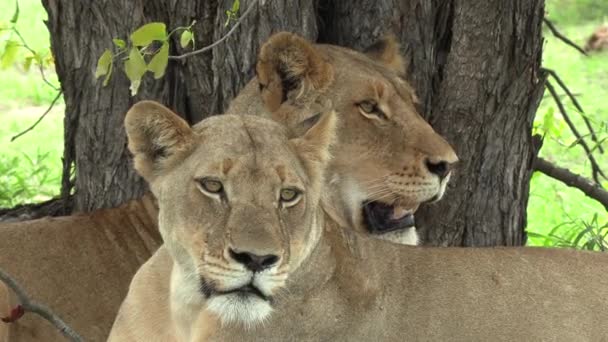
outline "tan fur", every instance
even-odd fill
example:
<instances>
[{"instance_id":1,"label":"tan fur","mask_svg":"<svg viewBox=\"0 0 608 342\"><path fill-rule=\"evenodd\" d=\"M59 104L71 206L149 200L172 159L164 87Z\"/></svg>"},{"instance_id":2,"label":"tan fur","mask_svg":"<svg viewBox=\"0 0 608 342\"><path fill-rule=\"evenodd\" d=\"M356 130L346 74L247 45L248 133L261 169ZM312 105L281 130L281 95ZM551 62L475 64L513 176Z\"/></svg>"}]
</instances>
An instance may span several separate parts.
<instances>
[{"instance_id":1,"label":"tan fur","mask_svg":"<svg viewBox=\"0 0 608 342\"><path fill-rule=\"evenodd\" d=\"M533 248L419 248L383 242L338 226L319 206L322 170L327 162L318 158L326 153L320 143L329 143L334 124L325 117L307 132L301 144L316 143L306 148L284 148L293 144L286 132L271 122L253 117L220 116L203 123L195 148L154 180L152 187L159 200L161 230L165 243L136 275L113 328L109 341L149 341L152 336L169 336L177 341L546 341L605 341L608 336L608 276L608 254ZM227 190L225 200L216 200L198 192L194 179L218 174L217 164L228 156L236 165L221 178ZM231 248L260 255L272 253L280 257L278 262L262 272L250 272L228 253ZM287 184L275 174L277 164L293 177L289 183L302 187L303 196L298 205L284 210L277 205L277 191ZM240 288L250 282L273 300L268 302L250 293L239 295L221 293ZM316 170L305 168L307 158L315 160ZM225 133L220 141L208 135L213 131ZM272 306L272 312L260 309Z\"/></svg>"},{"instance_id":2,"label":"tan fur","mask_svg":"<svg viewBox=\"0 0 608 342\"><path fill-rule=\"evenodd\" d=\"M407 66L399 51L400 47L396 37L392 34L388 34L382 39L377 42L366 49L365 53L373 59L381 62L398 73L399 74L405 74L406 72Z\"/></svg>"},{"instance_id":3,"label":"tan fur","mask_svg":"<svg viewBox=\"0 0 608 342\"><path fill-rule=\"evenodd\" d=\"M14 277L22 286L31 299L47 305L88 341L103 341L107 335L118 307L127 292L127 285L134 273L154 252L161 242L155 218L157 211L154 201L149 195L140 200L130 202L118 208L97 211L91 214L56 218L50 218L0 225L0 267ZM10 342L23 341L63 341L63 337L48 322L33 314L27 314L15 323L7 324L0 322L0 330L9 329ZM11 291L11 305L17 305L15 296ZM5 314L1 306L0 317ZM0 306L3 298L0 294Z\"/></svg>"},{"instance_id":4,"label":"tan fur","mask_svg":"<svg viewBox=\"0 0 608 342\"><path fill-rule=\"evenodd\" d=\"M4 283L0 282L0 318L4 317L8 317L11 309L9 301L9 289ZM0 321L0 342L8 342L8 331L9 333L8 325Z\"/></svg>"},{"instance_id":5,"label":"tan fur","mask_svg":"<svg viewBox=\"0 0 608 342\"><path fill-rule=\"evenodd\" d=\"M286 103L276 94L283 91L281 81L277 79L274 91L264 90L261 97L257 78L253 79L233 102L228 112L241 115L252 114L271 117L286 125L297 135L307 126L300 123L315 113L335 109L340 118L337 141L331 153L334 158L328 169L324 201L333 218L364 232L359 207L371 191L391 186L403 195L400 201L413 209L445 188L445 180L440 186L425 190L424 182L399 191L396 185L431 178L422 166L425 156L453 161L457 158L449 145L424 122L414 109L415 96L410 86L398 77L394 70L353 50L333 46L312 44L294 35L279 32L263 46L264 58L257 67L260 78L280 77L275 70L282 62L296 87L286 94ZM67 217L59 219L43 219L30 222L0 225L0 265L33 291L39 299L63 315L88 308L102 307L107 309L95 311L95 326L91 325L89 316L74 314L67 318L87 340L98 341L106 337L115 314L110 308L116 310L136 268L151 255L157 245L147 240L148 252L139 247L142 243L141 235L155 234L155 214L142 209L137 201L121 209L108 209L92 215L96 222L91 224L90 217ZM385 129L374 121L363 117L352 102L381 95L394 124ZM32 331L46 331L42 319L30 316L28 326L13 333L13 341L27 341ZM414 228L382 235L397 242L416 243L417 237ZM160 139L159 143L173 142L179 146L188 139L177 131ZM392 179L393 183L369 185L375 179ZM273 97L280 103L275 111L263 114L265 108L273 108ZM155 164L146 164L151 179L155 177ZM100 280L98 269L113 270L103 273L108 280ZM63 274L77 270L78 281ZM154 147L139 156L163 152ZM55 246L71 246L63 255L63 248L49 247L49 240ZM57 280L53 283L39 282L41 277ZM104 292L104 297L90 296L98 290ZM158 165L169 167L171 160L163 160ZM137 167L142 169L144 164L138 158ZM408 196L412 194L427 193L421 197ZM170 117L163 125L175 123ZM73 241L85 241L82 247ZM229 169L229 162L221 166ZM282 53L283 47L291 53ZM407 165L407 170L399 171Z\"/></svg>"},{"instance_id":6,"label":"tan fur","mask_svg":"<svg viewBox=\"0 0 608 342\"><path fill-rule=\"evenodd\" d=\"M189 146L192 144L189 126L177 117L161 117L154 115L154 110L158 110L158 104L148 101L140 101L133 108L135 114L128 116L129 120L125 120L125 128L134 132L134 126L145 127L146 129L137 130L137 134L129 139L129 149L135 154L134 163L135 168L143 170L142 175L145 175L147 181L151 182L156 176L157 169L169 168L174 159L164 155L179 155L188 151ZM155 165L148 161L156 155L160 155ZM142 116L137 118L137 113L146 113ZM157 130L162 132L162 134L158 134ZM164 110L167 108L160 107Z\"/></svg>"},{"instance_id":7,"label":"tan fur","mask_svg":"<svg viewBox=\"0 0 608 342\"><path fill-rule=\"evenodd\" d=\"M588 39L584 48L585 52L601 51L608 48L608 25L604 25L597 28L594 32Z\"/></svg>"},{"instance_id":8,"label":"tan fur","mask_svg":"<svg viewBox=\"0 0 608 342\"><path fill-rule=\"evenodd\" d=\"M368 49L367 55L348 49L330 45L313 44L294 34L283 32L274 35L262 46L256 68L257 77L247 85L244 92L231 103L227 113L259 115L261 105L251 105L261 102L273 112L269 115L297 132L300 123L317 113L333 109L341 117L336 146L331 150L335 158L329 167L327 195L324 205L336 220L361 232L367 232L363 223L360 207L363 201L376 200L401 207L412 212L422 203L441 198L450 176L441 180L426 167L426 161L454 163L459 159L450 145L425 122L416 110L417 99L412 88L401 76L405 66L394 37L389 35ZM364 115L358 104L368 100L375 101L386 116L385 120ZM380 236L395 242L414 244L417 239L413 231L406 230ZM257 88L261 89L262 97L253 92Z\"/></svg>"},{"instance_id":9,"label":"tan fur","mask_svg":"<svg viewBox=\"0 0 608 342\"><path fill-rule=\"evenodd\" d=\"M318 215L309 215L317 211L325 167L329 159L329 144L335 139L336 113L328 112L302 136L288 140L288 130L276 122L254 116L223 115L204 120L188 133L196 142L190 153L179 156L169 153L163 158L175 158L180 160L171 166L158 168L149 186L161 203L168 204L159 207L159 226L165 247L175 262L168 274L163 274L173 285L170 292L157 298L169 298L169 303L155 301L160 314L150 321L155 323L154 335L171 336L180 341L190 340L193 335L201 335L187 323L199 320L200 309L196 310L202 299L197 297L201 287L227 291L243 282L248 282L245 268L239 263L221 267L228 260L234 259L235 251L253 253L257 255L276 255L278 266L259 273L253 281L259 289L268 295L275 295L274 289L280 287L291 268L296 268L312 251L306 242L310 240L316 242L320 234L317 224ZM167 118L179 117L160 105L150 110L151 103L137 104L127 113L126 122L141 122L126 126L129 146L135 158L147 160L136 169L148 180L150 168L147 164L155 164L157 160L138 155L160 137L173 132L173 127L150 127L149 123L168 122ZM144 335L150 333L147 329L141 330L131 322L147 316L144 311L151 303L139 302L138 293L145 292L149 285L136 276L129 297L119 314L109 341L146 340ZM208 193L201 186L201 180L210 178L221 180L225 191L220 195ZM279 201L280 190L288 188L302 191L298 201L288 205ZM252 315L248 324L258 323L265 314ZM142 132L156 132L143 143L139 138ZM233 166L225 173L222 164L229 157ZM212 325L201 322L205 329L212 329ZM172 141L167 141L167 145L181 148ZM201 220L205 213L215 214ZM298 239L298 243L289 243L292 238ZM162 260L158 254L151 260ZM158 324L162 320L173 323ZM156 269L145 265L143 269Z\"/></svg>"}]
</instances>

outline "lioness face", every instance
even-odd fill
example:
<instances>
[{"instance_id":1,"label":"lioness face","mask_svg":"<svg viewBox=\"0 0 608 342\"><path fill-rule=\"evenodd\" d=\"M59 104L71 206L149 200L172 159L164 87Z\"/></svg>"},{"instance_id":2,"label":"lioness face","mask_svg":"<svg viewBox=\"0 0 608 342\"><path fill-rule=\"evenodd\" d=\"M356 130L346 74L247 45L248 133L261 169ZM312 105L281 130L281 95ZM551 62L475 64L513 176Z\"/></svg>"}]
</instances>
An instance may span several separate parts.
<instances>
[{"instance_id":1,"label":"lioness face","mask_svg":"<svg viewBox=\"0 0 608 342\"><path fill-rule=\"evenodd\" d=\"M315 222L324 167L328 158L328 146L333 137L335 114L326 114L300 138L288 139L286 128L268 119L247 115L222 115L206 119L193 130L178 117L161 105L148 101L136 104L128 113L125 122L129 139L129 147L135 157L135 168L146 178L159 202L159 225L164 242L175 262L172 278L172 296L203 302L226 323L234 321L251 324L263 321L272 311L273 298L284 285L287 278L308 255L320 236L320 228Z\"/></svg>"},{"instance_id":2,"label":"lioness face","mask_svg":"<svg viewBox=\"0 0 608 342\"><path fill-rule=\"evenodd\" d=\"M329 182L335 197L331 200L345 203L350 226L365 227L370 233L384 234L414 226L413 213L421 203L436 201L442 197L450 177L451 165L458 160L451 146L428 125L416 110L417 100L411 87L403 78L404 64L394 40L389 38L374 45L365 53L328 45L313 45L298 36L288 33L279 33L270 38L260 51L257 73L264 102L278 120L290 126L310 118L312 112L333 108L341 118L337 133L338 141L335 145ZM310 109L292 117L286 116L285 106Z\"/></svg>"}]
</instances>

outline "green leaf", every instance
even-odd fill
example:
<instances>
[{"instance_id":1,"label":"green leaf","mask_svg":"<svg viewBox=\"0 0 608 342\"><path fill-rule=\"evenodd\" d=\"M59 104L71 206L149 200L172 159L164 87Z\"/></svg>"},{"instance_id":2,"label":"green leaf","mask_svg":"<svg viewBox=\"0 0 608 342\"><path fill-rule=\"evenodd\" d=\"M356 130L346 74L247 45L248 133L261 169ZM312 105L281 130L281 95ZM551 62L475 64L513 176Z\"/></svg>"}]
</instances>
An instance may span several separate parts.
<instances>
[{"instance_id":1,"label":"green leaf","mask_svg":"<svg viewBox=\"0 0 608 342\"><path fill-rule=\"evenodd\" d=\"M138 90L139 87L141 83L141 79L139 80L135 80L131 82L130 88L131 96L135 96L137 94Z\"/></svg>"},{"instance_id":2,"label":"green leaf","mask_svg":"<svg viewBox=\"0 0 608 342\"><path fill-rule=\"evenodd\" d=\"M116 47L118 47L120 49L124 49L126 46L126 42L124 40L116 38L112 39L112 40Z\"/></svg>"},{"instance_id":3,"label":"green leaf","mask_svg":"<svg viewBox=\"0 0 608 342\"><path fill-rule=\"evenodd\" d=\"M47 66L55 64L54 63L54 55L52 53L48 53L50 54L47 54L44 60L44 64L43 65Z\"/></svg>"},{"instance_id":4,"label":"green leaf","mask_svg":"<svg viewBox=\"0 0 608 342\"><path fill-rule=\"evenodd\" d=\"M134 46L130 51L129 55L129 59L125 63L125 72L127 76L131 82L131 88L130 86L132 97L137 93L142 77L145 73L147 69L145 61L139 50Z\"/></svg>"},{"instance_id":5,"label":"green leaf","mask_svg":"<svg viewBox=\"0 0 608 342\"><path fill-rule=\"evenodd\" d=\"M161 78L164 74L168 63L169 47L169 43L165 42L158 51L153 57L148 65L148 70L154 72L154 78L157 79Z\"/></svg>"},{"instance_id":6,"label":"green leaf","mask_svg":"<svg viewBox=\"0 0 608 342\"><path fill-rule=\"evenodd\" d=\"M15 1L16 5L16 8L14 13L10 21L13 25L14 24L18 21L20 9L19 8L19 4L17 0Z\"/></svg>"},{"instance_id":7,"label":"green leaf","mask_svg":"<svg viewBox=\"0 0 608 342\"><path fill-rule=\"evenodd\" d=\"M231 14L230 10L226 10L225 13L227 17L226 21L224 25L224 27L227 27L229 24L232 18L232 12Z\"/></svg>"},{"instance_id":8,"label":"green leaf","mask_svg":"<svg viewBox=\"0 0 608 342\"><path fill-rule=\"evenodd\" d=\"M38 53L35 53L33 56L33 57L36 61L38 63L41 65L44 65L44 60L42 55Z\"/></svg>"},{"instance_id":9,"label":"green leaf","mask_svg":"<svg viewBox=\"0 0 608 342\"><path fill-rule=\"evenodd\" d=\"M98 60L95 75L96 80L98 77L108 74L111 68L112 62L112 52L108 49L106 49L103 54L102 54Z\"/></svg>"},{"instance_id":10,"label":"green leaf","mask_svg":"<svg viewBox=\"0 0 608 342\"><path fill-rule=\"evenodd\" d=\"M182 48L186 48L193 39L193 35L192 31L188 30L186 30L182 32L180 39L180 44Z\"/></svg>"},{"instance_id":11,"label":"green leaf","mask_svg":"<svg viewBox=\"0 0 608 342\"><path fill-rule=\"evenodd\" d=\"M111 63L109 67L109 69L102 85L103 87L107 86L111 77L113 70L113 63Z\"/></svg>"},{"instance_id":12,"label":"green leaf","mask_svg":"<svg viewBox=\"0 0 608 342\"><path fill-rule=\"evenodd\" d=\"M236 15L240 8L240 0L234 0L231 10L232 13Z\"/></svg>"},{"instance_id":13,"label":"green leaf","mask_svg":"<svg viewBox=\"0 0 608 342\"><path fill-rule=\"evenodd\" d=\"M8 40L6 43L5 47L4 52L0 58L0 66L3 70L13 65L14 62L17 56L20 45L17 41Z\"/></svg>"},{"instance_id":14,"label":"green leaf","mask_svg":"<svg viewBox=\"0 0 608 342\"><path fill-rule=\"evenodd\" d=\"M235 20L238 18L237 13L239 11L240 7L240 0L234 0L234 1L230 10L226 10L225 13L227 17L227 19L224 25L225 27L229 25L230 21Z\"/></svg>"},{"instance_id":15,"label":"green leaf","mask_svg":"<svg viewBox=\"0 0 608 342\"><path fill-rule=\"evenodd\" d=\"M156 40L161 41L165 41L167 37L166 28L165 24L161 22L154 22L142 26L135 31L131 34L130 38L134 45L139 46L145 46L151 43Z\"/></svg>"},{"instance_id":16,"label":"green leaf","mask_svg":"<svg viewBox=\"0 0 608 342\"><path fill-rule=\"evenodd\" d=\"M548 134L552 134L554 130L554 109L553 107L549 107L547 111L544 113L543 120L542 129L543 133Z\"/></svg>"},{"instance_id":17,"label":"green leaf","mask_svg":"<svg viewBox=\"0 0 608 342\"><path fill-rule=\"evenodd\" d=\"M26 56L23 67L25 72L29 72L32 63L35 58L34 56L28 56L27 58Z\"/></svg>"}]
</instances>

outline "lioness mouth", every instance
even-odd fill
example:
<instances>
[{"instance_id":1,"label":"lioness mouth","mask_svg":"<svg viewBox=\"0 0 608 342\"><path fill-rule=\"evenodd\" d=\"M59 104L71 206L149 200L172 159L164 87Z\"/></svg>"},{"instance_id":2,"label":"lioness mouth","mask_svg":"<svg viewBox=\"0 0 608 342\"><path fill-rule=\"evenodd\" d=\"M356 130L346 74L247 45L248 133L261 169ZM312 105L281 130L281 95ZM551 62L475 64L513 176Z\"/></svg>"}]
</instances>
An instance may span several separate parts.
<instances>
[{"instance_id":1,"label":"lioness mouth","mask_svg":"<svg viewBox=\"0 0 608 342\"><path fill-rule=\"evenodd\" d=\"M252 295L254 295L266 301L271 301L271 298L262 293L259 289L251 284L249 284L242 287L234 289L227 291L222 291L217 293L221 295L232 294L236 294L240 296L245 297Z\"/></svg>"},{"instance_id":2,"label":"lioness mouth","mask_svg":"<svg viewBox=\"0 0 608 342\"><path fill-rule=\"evenodd\" d=\"M413 211L404 209L404 208L375 201L363 203L363 217L368 231L373 234L381 234L397 230L414 227L415 223L414 218Z\"/></svg>"}]
</instances>

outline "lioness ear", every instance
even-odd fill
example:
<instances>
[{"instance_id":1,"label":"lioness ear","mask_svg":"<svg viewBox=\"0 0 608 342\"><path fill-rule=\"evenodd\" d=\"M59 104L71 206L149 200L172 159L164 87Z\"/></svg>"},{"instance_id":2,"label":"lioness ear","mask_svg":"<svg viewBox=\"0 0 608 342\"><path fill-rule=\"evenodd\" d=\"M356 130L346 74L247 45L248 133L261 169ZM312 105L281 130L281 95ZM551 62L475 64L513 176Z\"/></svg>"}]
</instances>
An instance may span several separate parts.
<instances>
[{"instance_id":1,"label":"lioness ear","mask_svg":"<svg viewBox=\"0 0 608 342\"><path fill-rule=\"evenodd\" d=\"M334 110L326 113L313 117L315 121L307 123L305 125L312 125L301 137L290 140L304 163L309 173L316 178L322 173L331 157L330 152L330 147L336 139L337 116Z\"/></svg>"},{"instance_id":2,"label":"lioness ear","mask_svg":"<svg viewBox=\"0 0 608 342\"><path fill-rule=\"evenodd\" d=\"M385 65L399 74L404 75L407 68L405 61L399 50L399 44L394 34L386 34L383 38L366 48L364 52L368 57Z\"/></svg>"},{"instance_id":3,"label":"lioness ear","mask_svg":"<svg viewBox=\"0 0 608 342\"><path fill-rule=\"evenodd\" d=\"M280 32L270 37L260 50L256 67L256 72L263 100L268 110L274 111L293 94L298 94L302 92L311 90L322 91L330 85L334 77L334 73L332 65L326 61L313 45L300 36L286 32Z\"/></svg>"},{"instance_id":4,"label":"lioness ear","mask_svg":"<svg viewBox=\"0 0 608 342\"><path fill-rule=\"evenodd\" d=\"M154 101L140 101L131 107L126 115L124 123L128 139L128 148L134 156L135 169L150 183L163 171L167 169L182 154L190 150L194 140L194 133L185 121L166 107Z\"/></svg>"}]
</instances>

